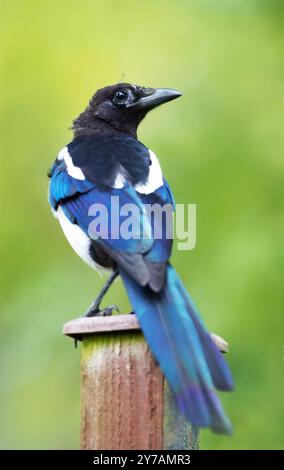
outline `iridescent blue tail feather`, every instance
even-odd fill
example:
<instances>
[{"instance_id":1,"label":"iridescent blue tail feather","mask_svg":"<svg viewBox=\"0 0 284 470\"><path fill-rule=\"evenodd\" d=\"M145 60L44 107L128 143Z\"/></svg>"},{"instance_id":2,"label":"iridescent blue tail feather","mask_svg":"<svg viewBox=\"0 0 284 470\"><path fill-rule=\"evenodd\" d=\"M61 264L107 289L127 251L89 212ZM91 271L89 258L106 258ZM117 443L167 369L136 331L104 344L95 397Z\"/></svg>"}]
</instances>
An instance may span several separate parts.
<instances>
[{"instance_id":1,"label":"iridescent blue tail feather","mask_svg":"<svg viewBox=\"0 0 284 470\"><path fill-rule=\"evenodd\" d=\"M224 412L214 389L225 390L233 390L233 381L230 371L222 355L213 342L187 293L172 266L168 264L166 283L162 290L158 293L153 292L150 288L140 286L122 269L120 270L122 278L134 310L146 339L153 354L160 366L171 388L180 409L191 423L203 427L209 427L216 432L220 433L231 434L232 426Z\"/></svg>"}]
</instances>

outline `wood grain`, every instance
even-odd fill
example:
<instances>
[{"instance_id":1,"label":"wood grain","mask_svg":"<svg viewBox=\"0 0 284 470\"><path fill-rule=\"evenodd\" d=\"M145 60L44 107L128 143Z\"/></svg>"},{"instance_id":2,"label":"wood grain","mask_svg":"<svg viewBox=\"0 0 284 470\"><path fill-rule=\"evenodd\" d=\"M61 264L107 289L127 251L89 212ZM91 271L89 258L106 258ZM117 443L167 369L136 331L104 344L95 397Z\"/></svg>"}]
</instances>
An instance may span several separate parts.
<instances>
[{"instance_id":1,"label":"wood grain","mask_svg":"<svg viewBox=\"0 0 284 470\"><path fill-rule=\"evenodd\" d=\"M136 332L120 334L102 334L98 336L84 339L83 346L81 367L82 379L81 412L81 449L113 450L136 449L162 449L163 404L162 400L163 388L163 377L148 348L141 334Z\"/></svg>"}]
</instances>

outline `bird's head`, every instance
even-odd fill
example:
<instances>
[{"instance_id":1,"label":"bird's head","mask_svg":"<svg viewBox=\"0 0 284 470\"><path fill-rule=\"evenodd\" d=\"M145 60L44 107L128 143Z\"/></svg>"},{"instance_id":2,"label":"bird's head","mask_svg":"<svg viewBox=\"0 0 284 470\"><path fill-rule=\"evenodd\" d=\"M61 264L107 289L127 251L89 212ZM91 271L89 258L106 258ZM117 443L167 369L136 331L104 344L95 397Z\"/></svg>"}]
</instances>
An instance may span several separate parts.
<instances>
[{"instance_id":1,"label":"bird's head","mask_svg":"<svg viewBox=\"0 0 284 470\"><path fill-rule=\"evenodd\" d=\"M173 89L161 88L147 88L127 83L118 83L98 90L91 99L87 107L73 123L74 134L87 133L97 130L98 132L113 128L118 131L128 133L135 136L139 124L149 111L162 104L180 97L181 93Z\"/></svg>"}]
</instances>

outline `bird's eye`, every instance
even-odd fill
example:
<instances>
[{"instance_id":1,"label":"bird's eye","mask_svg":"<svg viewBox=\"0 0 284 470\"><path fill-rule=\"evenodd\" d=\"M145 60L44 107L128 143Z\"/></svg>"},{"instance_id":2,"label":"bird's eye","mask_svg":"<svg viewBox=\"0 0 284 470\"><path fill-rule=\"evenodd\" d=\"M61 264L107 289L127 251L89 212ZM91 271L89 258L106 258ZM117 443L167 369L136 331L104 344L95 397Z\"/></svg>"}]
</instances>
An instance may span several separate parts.
<instances>
[{"instance_id":1,"label":"bird's eye","mask_svg":"<svg viewBox=\"0 0 284 470\"><path fill-rule=\"evenodd\" d=\"M115 97L118 101L125 100L123 99L127 98L127 91L125 90L120 90L115 93Z\"/></svg>"},{"instance_id":2,"label":"bird's eye","mask_svg":"<svg viewBox=\"0 0 284 470\"><path fill-rule=\"evenodd\" d=\"M113 96L113 102L116 104L122 104L126 102L128 98L128 91L125 89L120 89L115 92Z\"/></svg>"}]
</instances>

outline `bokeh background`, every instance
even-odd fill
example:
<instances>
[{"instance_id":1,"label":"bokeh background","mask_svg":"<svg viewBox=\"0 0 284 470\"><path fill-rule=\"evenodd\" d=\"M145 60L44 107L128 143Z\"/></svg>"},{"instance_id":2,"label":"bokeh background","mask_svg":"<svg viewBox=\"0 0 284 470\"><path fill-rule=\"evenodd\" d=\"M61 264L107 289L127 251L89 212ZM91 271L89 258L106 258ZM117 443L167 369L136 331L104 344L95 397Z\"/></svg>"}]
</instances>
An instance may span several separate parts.
<instances>
[{"instance_id":1,"label":"bokeh background","mask_svg":"<svg viewBox=\"0 0 284 470\"><path fill-rule=\"evenodd\" d=\"M103 281L73 254L47 204L47 170L59 151L71 139L70 122L85 106L90 96L97 88L123 79L143 85L173 87L183 91L183 98L153 111L141 126L139 138L157 153L178 203L197 203L197 247L191 252L174 251L173 261L211 330L225 337L230 343L229 361L235 377L236 392L222 396L224 405L234 424L235 432L232 437L215 436L209 431L202 431L201 446L205 449L279 449L284 447L284 380L284 315L283 280L284 268L283 229L284 163L283 159L284 3L276 0L146 0L142 1L116 0L0 0L1 97L0 156L1 257L0 374L0 448L79 448L79 351L61 333L63 323L84 312ZM105 301L118 303L126 313L128 305L121 285L118 281Z\"/></svg>"}]
</instances>

